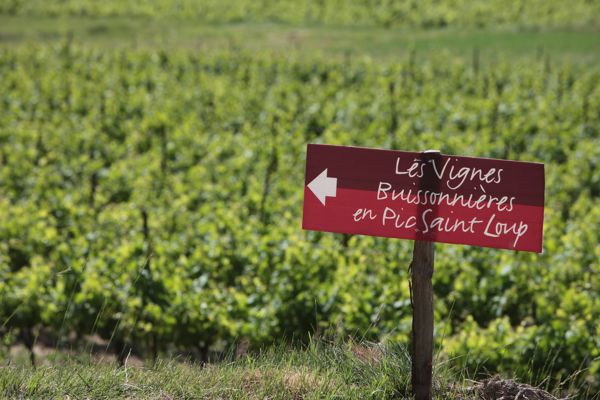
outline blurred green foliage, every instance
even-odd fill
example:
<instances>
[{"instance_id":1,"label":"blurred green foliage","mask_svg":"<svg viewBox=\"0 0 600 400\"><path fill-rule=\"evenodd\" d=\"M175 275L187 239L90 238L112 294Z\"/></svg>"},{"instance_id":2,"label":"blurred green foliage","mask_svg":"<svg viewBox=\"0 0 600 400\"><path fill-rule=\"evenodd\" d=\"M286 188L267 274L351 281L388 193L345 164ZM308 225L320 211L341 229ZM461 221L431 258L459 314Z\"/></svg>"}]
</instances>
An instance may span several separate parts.
<instances>
[{"instance_id":1,"label":"blurred green foliage","mask_svg":"<svg viewBox=\"0 0 600 400\"><path fill-rule=\"evenodd\" d=\"M567 2L560 0L453 0L449 1L423 0L392 1L388 0L191 0L109 0L105 1L77 0L46 1L42 0L3 0L0 4L0 13L15 15L34 15L57 16L66 15L100 17L118 16L191 18L207 22L273 22L342 25L365 25L434 28L453 26L458 27L480 27L504 25L531 28L566 27L598 27L600 20L600 2L588 0L574 0Z\"/></svg>"},{"instance_id":2,"label":"blurred green foliage","mask_svg":"<svg viewBox=\"0 0 600 400\"><path fill-rule=\"evenodd\" d=\"M500 371L541 381L548 374L558 381L583 368L577 379L590 390L600 390L600 70L596 67L553 64L545 60L479 66L479 61L437 56L422 59L415 53L406 61L386 63L352 59L332 61L318 56L289 57L231 51L196 54L192 52L136 50L100 51L66 44L58 47L24 47L0 50L0 263L0 331L28 337L42 328L59 337L96 334L107 340L133 343L151 352L191 348L202 354L244 338L257 346L286 338L301 339L326 333L408 343L411 317L407 272L413 243L406 241L301 231L305 146L310 142L416 150L436 148L445 153L543 162L546 166L546 204L543 255L438 244L434 280L437 342L444 354L457 358L470 371Z\"/></svg>"}]
</instances>

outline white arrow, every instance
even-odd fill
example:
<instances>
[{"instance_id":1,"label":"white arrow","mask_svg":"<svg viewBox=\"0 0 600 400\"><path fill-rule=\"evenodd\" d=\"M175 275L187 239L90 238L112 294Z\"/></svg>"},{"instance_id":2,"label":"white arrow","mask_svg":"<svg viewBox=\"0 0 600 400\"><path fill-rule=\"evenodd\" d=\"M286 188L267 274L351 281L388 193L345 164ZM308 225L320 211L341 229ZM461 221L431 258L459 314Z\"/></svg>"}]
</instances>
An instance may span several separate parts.
<instances>
[{"instance_id":1,"label":"white arrow","mask_svg":"<svg viewBox=\"0 0 600 400\"><path fill-rule=\"evenodd\" d=\"M308 184L308 188L312 191L322 204L325 205L326 197L336 197L337 182L337 178L327 177L327 169L326 169Z\"/></svg>"}]
</instances>

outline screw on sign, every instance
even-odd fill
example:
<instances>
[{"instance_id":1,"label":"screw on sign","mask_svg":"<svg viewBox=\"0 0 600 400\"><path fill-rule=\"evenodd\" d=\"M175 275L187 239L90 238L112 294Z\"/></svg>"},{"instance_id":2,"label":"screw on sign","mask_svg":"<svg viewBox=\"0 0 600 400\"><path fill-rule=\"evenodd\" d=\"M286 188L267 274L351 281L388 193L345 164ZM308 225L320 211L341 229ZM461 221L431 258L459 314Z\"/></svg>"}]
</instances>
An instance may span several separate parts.
<instances>
[{"instance_id":1,"label":"screw on sign","mask_svg":"<svg viewBox=\"0 0 600 400\"><path fill-rule=\"evenodd\" d=\"M309 230L367 235L415 240L411 270L411 296L413 307L412 356L412 387L416 399L431 399L433 336L433 297L431 281L434 262L434 242L471 245L541 253L542 245L545 181L543 164L526 162L444 155L436 151L410 152L353 147L309 144L307 151L303 214L303 228Z\"/></svg>"}]
</instances>

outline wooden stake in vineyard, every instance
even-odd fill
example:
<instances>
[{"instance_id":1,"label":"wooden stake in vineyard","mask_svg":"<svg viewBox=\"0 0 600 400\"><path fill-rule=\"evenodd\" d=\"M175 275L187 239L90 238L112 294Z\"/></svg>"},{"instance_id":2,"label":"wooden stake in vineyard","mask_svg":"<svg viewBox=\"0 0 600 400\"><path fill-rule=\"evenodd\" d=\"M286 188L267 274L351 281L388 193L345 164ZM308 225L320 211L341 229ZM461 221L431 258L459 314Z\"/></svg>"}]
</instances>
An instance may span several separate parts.
<instances>
[{"instance_id":1,"label":"wooden stake in vineyard","mask_svg":"<svg viewBox=\"0 0 600 400\"><path fill-rule=\"evenodd\" d=\"M542 252L542 241L544 202L544 164L444 155L438 151L412 152L310 144L307 152L304 194L303 229L331 232L357 234L414 240L413 257L410 267L410 293L413 316L411 349L412 365L412 387L415 400L430 400L432 396L432 376L434 317L432 279L434 268L434 242L472 245L533 252Z\"/></svg>"},{"instance_id":2,"label":"wooden stake in vineyard","mask_svg":"<svg viewBox=\"0 0 600 400\"><path fill-rule=\"evenodd\" d=\"M412 371L411 382L414 395L416 400L430 400L432 396L432 371L433 349L433 331L434 327L433 312L433 301L432 278L434 267L434 242L414 241L413 258L410 266L411 274L411 302L413 314L411 351L412 365Z\"/></svg>"}]
</instances>

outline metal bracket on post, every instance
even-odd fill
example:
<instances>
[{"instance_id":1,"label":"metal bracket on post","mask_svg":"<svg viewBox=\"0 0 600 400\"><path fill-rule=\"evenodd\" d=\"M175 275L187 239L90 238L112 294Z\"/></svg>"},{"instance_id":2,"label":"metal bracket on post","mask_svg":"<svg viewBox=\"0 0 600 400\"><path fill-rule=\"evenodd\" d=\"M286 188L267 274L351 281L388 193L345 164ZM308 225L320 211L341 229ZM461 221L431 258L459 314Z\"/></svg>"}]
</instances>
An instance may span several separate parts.
<instances>
[{"instance_id":1,"label":"metal bracket on post","mask_svg":"<svg viewBox=\"0 0 600 400\"><path fill-rule=\"evenodd\" d=\"M412 375L411 380L413 395L416 400L432 400L432 387L433 337L434 319L432 279L434 268L434 242L430 241L414 240L413 257L410 267L411 279L410 284L412 309L413 313L411 350L412 364ZM439 191L440 185L439 179L430 174L430 180L423 176L418 187L423 190ZM442 154L437 150L428 150L421 153L428 160L438 159ZM424 211L419 205L418 216ZM437 209L433 209L433 214L437 215Z\"/></svg>"}]
</instances>

